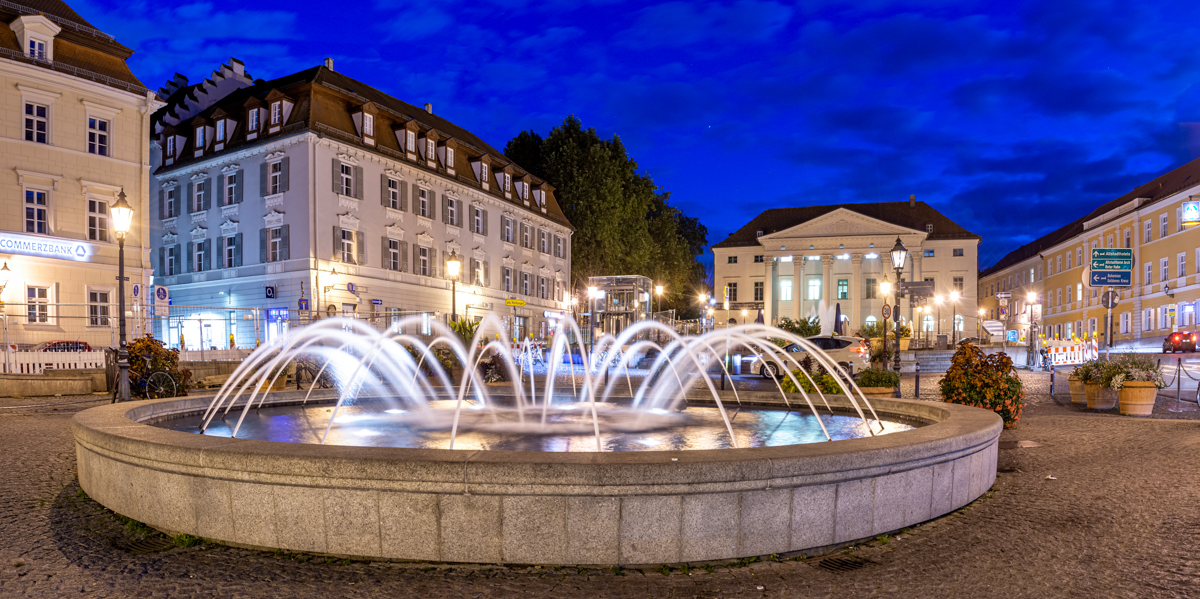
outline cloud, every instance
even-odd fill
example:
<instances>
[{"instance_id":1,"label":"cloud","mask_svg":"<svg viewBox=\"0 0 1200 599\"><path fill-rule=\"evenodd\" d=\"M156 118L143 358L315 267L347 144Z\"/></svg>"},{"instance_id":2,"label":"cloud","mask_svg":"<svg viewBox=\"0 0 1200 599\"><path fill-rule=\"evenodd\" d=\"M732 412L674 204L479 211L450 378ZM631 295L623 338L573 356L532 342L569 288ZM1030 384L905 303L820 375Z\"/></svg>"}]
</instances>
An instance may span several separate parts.
<instances>
[{"instance_id":1,"label":"cloud","mask_svg":"<svg viewBox=\"0 0 1200 599\"><path fill-rule=\"evenodd\" d=\"M617 36L620 43L634 48L653 47L681 47L707 42L719 42L721 47L763 41L771 38L787 24L793 12L791 8L775 2L752 0L738 0L728 6L714 2L702 4L689 2L669 2L648 7L638 11L636 23Z\"/></svg>"}]
</instances>

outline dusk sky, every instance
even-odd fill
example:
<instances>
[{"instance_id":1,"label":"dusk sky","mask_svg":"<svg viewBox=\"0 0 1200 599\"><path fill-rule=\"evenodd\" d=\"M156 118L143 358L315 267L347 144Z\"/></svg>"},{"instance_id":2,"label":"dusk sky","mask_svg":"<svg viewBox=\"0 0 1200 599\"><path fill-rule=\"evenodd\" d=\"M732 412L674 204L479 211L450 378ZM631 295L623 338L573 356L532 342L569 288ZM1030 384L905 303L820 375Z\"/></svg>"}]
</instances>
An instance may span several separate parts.
<instances>
[{"instance_id":1,"label":"dusk sky","mask_svg":"<svg viewBox=\"0 0 1200 599\"><path fill-rule=\"evenodd\" d=\"M433 102L435 111L501 148L522 129L545 134L571 113L605 137L619 135L640 165L683 211L702 220L714 244L767 207L903 200L913 193L983 238L979 265L987 267L1010 250L1200 154L1200 35L1200 4L1193 2L998 2L857 0L853 2L667 2L478 0L461 4L401 1L267 3L71 0L77 12L136 51L129 65L154 90L177 71L196 83L233 55L257 78L271 79L335 59L335 69L415 105Z\"/></svg>"}]
</instances>

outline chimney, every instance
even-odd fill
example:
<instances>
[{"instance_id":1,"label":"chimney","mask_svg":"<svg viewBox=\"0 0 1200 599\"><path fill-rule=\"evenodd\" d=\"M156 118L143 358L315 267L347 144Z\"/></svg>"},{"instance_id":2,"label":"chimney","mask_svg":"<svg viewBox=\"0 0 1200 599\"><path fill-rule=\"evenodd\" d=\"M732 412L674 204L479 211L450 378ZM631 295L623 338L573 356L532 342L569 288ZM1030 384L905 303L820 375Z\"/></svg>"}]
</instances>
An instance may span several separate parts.
<instances>
[{"instance_id":1,"label":"chimney","mask_svg":"<svg viewBox=\"0 0 1200 599\"><path fill-rule=\"evenodd\" d=\"M916 204L915 195L910 195L909 202L910 208L915 208Z\"/></svg>"},{"instance_id":2,"label":"chimney","mask_svg":"<svg viewBox=\"0 0 1200 599\"><path fill-rule=\"evenodd\" d=\"M333 72L334 68L334 58L324 58L324 67Z\"/></svg>"},{"instance_id":3,"label":"chimney","mask_svg":"<svg viewBox=\"0 0 1200 599\"><path fill-rule=\"evenodd\" d=\"M425 103L424 108L428 114L433 114L433 106L431 103Z\"/></svg>"}]
</instances>

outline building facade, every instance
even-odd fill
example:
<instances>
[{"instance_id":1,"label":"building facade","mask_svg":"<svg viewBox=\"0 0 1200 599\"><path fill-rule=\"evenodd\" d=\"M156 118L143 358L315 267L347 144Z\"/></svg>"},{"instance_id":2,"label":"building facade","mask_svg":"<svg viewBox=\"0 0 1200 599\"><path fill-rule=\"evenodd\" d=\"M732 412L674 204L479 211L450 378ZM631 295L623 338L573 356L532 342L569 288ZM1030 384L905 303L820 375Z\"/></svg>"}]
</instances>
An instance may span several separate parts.
<instances>
[{"instance_id":1,"label":"building facade","mask_svg":"<svg viewBox=\"0 0 1200 599\"><path fill-rule=\"evenodd\" d=\"M1159 345L1172 330L1195 330L1197 303L1200 299L1200 231L1184 220L1183 206L1200 194L1200 161L1193 161L1160 176L1109 202L1014 252L980 274L980 296L992 298L986 305L994 303L994 295L1029 271L1035 277L1024 290L1038 294L1038 305L1026 308L1026 313L1043 314L1036 322L1039 334L1058 339L1098 335L1104 341L1109 310L1101 305L1104 288L1091 286L1088 266L1091 250L1101 248L1128 248L1133 250L1132 286L1118 289L1118 304L1111 312L1114 345Z\"/></svg>"},{"instance_id":2,"label":"building facade","mask_svg":"<svg viewBox=\"0 0 1200 599\"><path fill-rule=\"evenodd\" d=\"M126 241L126 268L132 284L149 280L149 196L150 114L162 104L133 75L124 62L133 52L94 27L63 2L39 0L35 9L17 2L0 4L0 132L0 260L9 266L9 279L0 298L5 304L7 344L21 348L49 340L83 341L97 348L116 345L118 248L108 209L122 190L136 213Z\"/></svg>"},{"instance_id":3,"label":"building facade","mask_svg":"<svg viewBox=\"0 0 1200 599\"><path fill-rule=\"evenodd\" d=\"M882 297L879 285L886 279L895 284L889 253L898 237L910 253L902 279L906 282L927 282L928 296L945 298L942 306L927 317L922 314L914 331L949 334L954 321L960 333L976 330L976 299L977 253L980 237L961 227L922 201L832 205L767 210L713 247L715 292L718 300L717 321L724 321L720 312L723 293L728 289L730 308L727 318L741 320L741 310L763 311L764 322L775 324L784 317L795 320L819 316L824 333L832 330L832 316L838 306L851 333L865 324L882 320L882 306L895 300ZM902 301L900 320L911 325L915 315L913 302ZM961 295L953 306L948 299L955 290Z\"/></svg>"},{"instance_id":4,"label":"building facade","mask_svg":"<svg viewBox=\"0 0 1200 599\"><path fill-rule=\"evenodd\" d=\"M188 348L247 346L319 317L344 314L369 319L383 327L405 315L423 314L426 323L407 333L428 334L430 319L447 320L452 310L475 320L493 312L504 317L514 338L543 337L567 307L572 228L557 205L552 186L527 173L477 137L433 113L430 104L421 110L334 71L331 59L324 65L270 81L252 80L238 61L231 61L198 85L177 77L161 91L168 104L154 116L152 247L156 285L168 287L171 305L212 307L167 321L163 336ZM266 331L237 329L238 309L265 309ZM451 255L461 258L462 271L453 302L446 263ZM524 306L507 306L509 298L525 302Z\"/></svg>"}]
</instances>

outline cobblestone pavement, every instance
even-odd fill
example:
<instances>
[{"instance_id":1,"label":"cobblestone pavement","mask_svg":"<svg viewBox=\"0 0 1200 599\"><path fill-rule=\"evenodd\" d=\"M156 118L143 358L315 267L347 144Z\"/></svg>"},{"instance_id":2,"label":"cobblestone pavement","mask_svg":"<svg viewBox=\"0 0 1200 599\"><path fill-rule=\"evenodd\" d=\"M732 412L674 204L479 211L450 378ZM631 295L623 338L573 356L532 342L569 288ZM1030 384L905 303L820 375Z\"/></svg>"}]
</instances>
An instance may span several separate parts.
<instances>
[{"instance_id":1,"label":"cobblestone pavement","mask_svg":"<svg viewBox=\"0 0 1200 599\"><path fill-rule=\"evenodd\" d=\"M765 559L750 564L672 565L669 570L645 569L504 567L341 561L318 556L268 553L206 544L141 554L124 547L146 533L82 496L74 477L75 457L68 421L74 412L101 403L92 397L66 398L0 399L0 584L0 596L186 597L377 597L869 597L891 595L910 597L1195 597L1200 587L1200 481L1196 456L1200 446L1200 424L1189 421L1132 418L1090 412L1049 399L1044 375L1026 373L1031 404L1018 428L1003 433L997 482L990 494L960 511L893 536L847 549L867 562L861 569L836 574L820 567L821 557Z\"/></svg>"}]
</instances>

